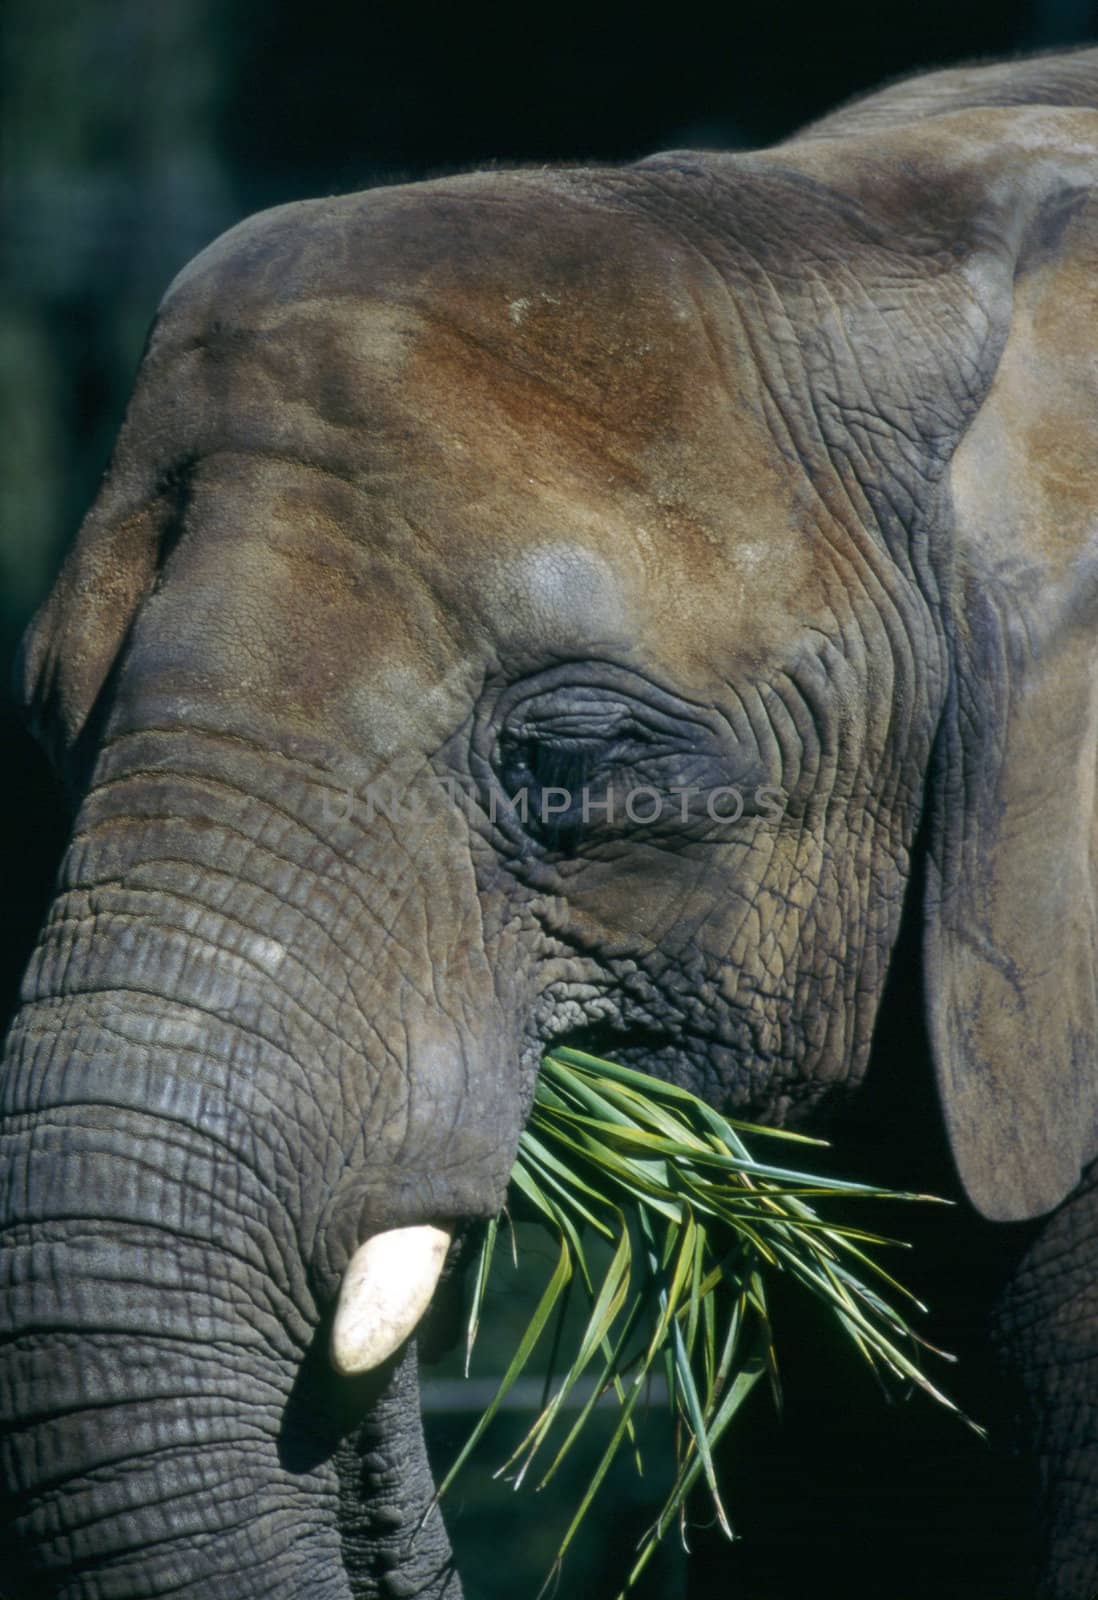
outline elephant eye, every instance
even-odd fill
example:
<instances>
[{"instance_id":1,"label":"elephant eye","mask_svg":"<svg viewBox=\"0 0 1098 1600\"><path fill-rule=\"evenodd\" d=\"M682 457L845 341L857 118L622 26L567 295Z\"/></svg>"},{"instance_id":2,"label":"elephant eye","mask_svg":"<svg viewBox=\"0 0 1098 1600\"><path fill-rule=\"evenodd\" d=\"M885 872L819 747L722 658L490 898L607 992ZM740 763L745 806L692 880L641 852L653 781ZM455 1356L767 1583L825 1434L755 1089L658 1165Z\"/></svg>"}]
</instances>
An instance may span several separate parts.
<instances>
[{"instance_id":1,"label":"elephant eye","mask_svg":"<svg viewBox=\"0 0 1098 1600\"><path fill-rule=\"evenodd\" d=\"M612 754L612 747L602 740L554 738L521 734L504 736L500 743L499 772L507 800L519 803L527 831L550 849L567 850L577 844L586 827L584 802L593 780Z\"/></svg>"},{"instance_id":2,"label":"elephant eye","mask_svg":"<svg viewBox=\"0 0 1098 1600\"><path fill-rule=\"evenodd\" d=\"M570 790L581 787L591 775L604 748L594 741L560 741L548 742L534 738L523 741L516 753L518 767L541 787L560 787Z\"/></svg>"},{"instance_id":3,"label":"elephant eye","mask_svg":"<svg viewBox=\"0 0 1098 1600\"><path fill-rule=\"evenodd\" d=\"M670 701L664 705L649 685L647 701L620 691L606 692L593 685L568 683L522 694L496 710L491 745L481 746L487 759L481 769L489 817L512 835L519 834L548 850L568 853L587 841L625 840L642 824L674 825L664 802L679 783L700 781L720 782L706 726Z\"/></svg>"}]
</instances>

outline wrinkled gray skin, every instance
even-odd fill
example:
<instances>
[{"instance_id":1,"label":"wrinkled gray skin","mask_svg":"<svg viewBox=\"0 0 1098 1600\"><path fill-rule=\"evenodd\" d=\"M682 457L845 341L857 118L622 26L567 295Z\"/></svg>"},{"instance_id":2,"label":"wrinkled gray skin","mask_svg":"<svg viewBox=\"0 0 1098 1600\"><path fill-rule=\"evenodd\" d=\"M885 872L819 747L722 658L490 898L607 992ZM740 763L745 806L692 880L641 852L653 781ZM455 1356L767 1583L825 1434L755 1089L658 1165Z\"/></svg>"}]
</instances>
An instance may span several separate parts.
<instances>
[{"instance_id":1,"label":"wrinkled gray skin","mask_svg":"<svg viewBox=\"0 0 1098 1600\"><path fill-rule=\"evenodd\" d=\"M928 1025L951 1147L968 1197L990 1219L1049 1216L1006 1298L1001 1333L1027 1385L1045 1496L1043 1597L1088 1600L1098 1579L1098 1203L1081 1176L1097 1153L1094 816L1098 492L1098 53L940 75L888 90L763 153L660 155L630 168L481 174L291 206L248 221L206 250L174 283L157 318L108 480L24 649L26 700L74 796L74 832L8 1047L3 1079L2 1580L18 1594L86 1600L459 1595L438 1513L410 1538L431 1489L415 1407L414 1345L376 1375L330 1378L324 1344L343 1268L361 1240L392 1226L486 1218L499 1207L546 1041L586 1027L629 1058L749 1114L808 1126L861 1081L920 825L929 843L922 917ZM540 827L487 814L487 786L554 783L564 774L598 790L697 788L658 823ZM738 825L711 821L706 794L735 785L749 797ZM419 807L395 822L366 803L382 776ZM762 783L784 796L778 820L750 800ZM466 780L481 804L446 794L442 777Z\"/></svg>"}]
</instances>

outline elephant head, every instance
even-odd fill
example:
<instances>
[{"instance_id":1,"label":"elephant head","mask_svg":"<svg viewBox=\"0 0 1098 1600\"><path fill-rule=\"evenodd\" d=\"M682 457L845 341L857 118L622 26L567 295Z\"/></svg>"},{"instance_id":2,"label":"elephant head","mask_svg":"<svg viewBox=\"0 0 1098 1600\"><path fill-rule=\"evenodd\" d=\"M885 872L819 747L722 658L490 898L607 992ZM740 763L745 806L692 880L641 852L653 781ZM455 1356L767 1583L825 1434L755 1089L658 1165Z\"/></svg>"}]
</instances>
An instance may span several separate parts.
<instances>
[{"instance_id":1,"label":"elephant head","mask_svg":"<svg viewBox=\"0 0 1098 1600\"><path fill-rule=\"evenodd\" d=\"M20 1593L103 1599L458 1594L437 1512L418 1425L411 1325L430 1294L452 1232L500 1207L544 1047L562 1035L589 1040L750 1116L797 1124L840 1118L862 1076L919 837L927 839L924 932L930 1033L955 1160L970 1198L990 1218L1033 1216L1061 1202L1097 1151L1094 782L1098 735L1096 505L1098 51L1071 58L942 75L884 93L761 153L660 155L628 167L483 173L283 207L247 221L208 248L173 283L156 318L107 480L23 649L24 696L73 798L74 828L7 1049L2 1091L4 1572Z\"/></svg>"}]
</instances>

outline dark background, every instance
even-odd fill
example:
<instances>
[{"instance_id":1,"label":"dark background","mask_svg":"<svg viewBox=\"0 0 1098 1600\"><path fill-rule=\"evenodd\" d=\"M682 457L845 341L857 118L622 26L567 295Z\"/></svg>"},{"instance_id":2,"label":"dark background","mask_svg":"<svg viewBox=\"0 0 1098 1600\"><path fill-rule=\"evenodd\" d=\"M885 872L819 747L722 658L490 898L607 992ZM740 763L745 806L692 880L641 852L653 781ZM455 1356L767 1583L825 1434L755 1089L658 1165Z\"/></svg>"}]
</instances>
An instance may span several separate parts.
<instances>
[{"instance_id":1,"label":"dark background","mask_svg":"<svg viewBox=\"0 0 1098 1600\"><path fill-rule=\"evenodd\" d=\"M829 107L892 76L961 60L1098 40L1098 5L1085 0L832 0L828 3L664 4L656 9L366 4L337 0L4 0L0 49L0 133L3 167L0 229L0 654L7 662L103 472L150 316L173 273L213 236L249 211L282 201L485 163L628 159L667 146L749 146L773 141ZM0 709L0 1020L9 1009L64 835L64 813L43 764L6 706ZM469 1546L485 1574L479 1594L533 1593L537 1585L518 1579L518 1516L495 1551L478 1533ZM752 1517L775 1524L773 1497L791 1492L788 1477L768 1487L764 1472L748 1472L741 1488ZM808 1459L795 1492L810 1503L833 1466ZM651 1592L672 1596L682 1580L673 1564L657 1573ZM881 1592L899 1600L908 1591L895 1568ZM590 1569L591 1592L612 1593L609 1577ZM979 1465L958 1467L957 1498ZM816 1537L827 1541L824 1497Z\"/></svg>"}]
</instances>

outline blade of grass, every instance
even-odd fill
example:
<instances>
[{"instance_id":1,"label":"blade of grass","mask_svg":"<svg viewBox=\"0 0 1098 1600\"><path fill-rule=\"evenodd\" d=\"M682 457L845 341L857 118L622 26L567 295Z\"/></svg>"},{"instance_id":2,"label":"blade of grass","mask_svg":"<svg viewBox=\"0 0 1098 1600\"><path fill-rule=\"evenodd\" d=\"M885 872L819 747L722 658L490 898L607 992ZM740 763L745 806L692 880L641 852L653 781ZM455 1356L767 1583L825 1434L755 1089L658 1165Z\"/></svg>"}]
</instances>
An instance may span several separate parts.
<instances>
[{"instance_id":1,"label":"blade of grass","mask_svg":"<svg viewBox=\"0 0 1098 1600\"><path fill-rule=\"evenodd\" d=\"M498 1217L493 1217L487 1224L478 1260L472 1301L466 1335L464 1367L464 1376L468 1378L472 1351L479 1329L484 1297L497 1240L499 1223Z\"/></svg>"},{"instance_id":2,"label":"blade of grass","mask_svg":"<svg viewBox=\"0 0 1098 1600\"><path fill-rule=\"evenodd\" d=\"M437 1490L432 1503L436 1503L451 1484L486 1430L504 1398L527 1364L529 1356L538 1341L559 1296L572 1276L572 1263L566 1241L562 1234L557 1265L494 1396Z\"/></svg>"}]
</instances>

